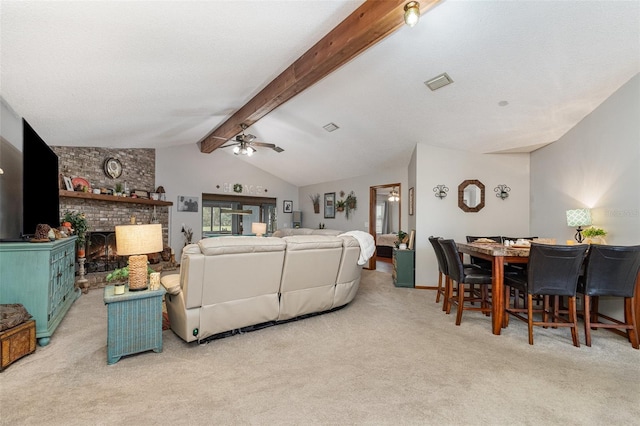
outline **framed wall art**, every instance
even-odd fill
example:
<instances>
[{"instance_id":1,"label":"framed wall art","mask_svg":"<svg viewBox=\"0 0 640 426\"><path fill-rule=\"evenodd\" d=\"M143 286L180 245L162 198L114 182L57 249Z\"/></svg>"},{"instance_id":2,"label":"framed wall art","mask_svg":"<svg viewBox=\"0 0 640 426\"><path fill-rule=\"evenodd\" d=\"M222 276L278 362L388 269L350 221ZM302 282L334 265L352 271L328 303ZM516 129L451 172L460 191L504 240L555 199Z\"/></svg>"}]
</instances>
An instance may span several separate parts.
<instances>
[{"instance_id":1,"label":"framed wall art","mask_svg":"<svg viewBox=\"0 0 640 426\"><path fill-rule=\"evenodd\" d=\"M178 200L177 209L178 211L193 212L198 212L198 197L194 196L178 196Z\"/></svg>"},{"instance_id":2,"label":"framed wall art","mask_svg":"<svg viewBox=\"0 0 640 426\"><path fill-rule=\"evenodd\" d=\"M324 218L335 218L335 192L331 192L333 193L325 193L324 196Z\"/></svg>"},{"instance_id":3,"label":"framed wall art","mask_svg":"<svg viewBox=\"0 0 640 426\"><path fill-rule=\"evenodd\" d=\"M414 215L415 201L415 194L414 187L410 187L412 188L409 188L409 203L408 210L410 216Z\"/></svg>"},{"instance_id":4,"label":"framed wall art","mask_svg":"<svg viewBox=\"0 0 640 426\"><path fill-rule=\"evenodd\" d=\"M283 212L286 213L292 213L293 211L293 201L291 200L284 200L283 203Z\"/></svg>"}]
</instances>

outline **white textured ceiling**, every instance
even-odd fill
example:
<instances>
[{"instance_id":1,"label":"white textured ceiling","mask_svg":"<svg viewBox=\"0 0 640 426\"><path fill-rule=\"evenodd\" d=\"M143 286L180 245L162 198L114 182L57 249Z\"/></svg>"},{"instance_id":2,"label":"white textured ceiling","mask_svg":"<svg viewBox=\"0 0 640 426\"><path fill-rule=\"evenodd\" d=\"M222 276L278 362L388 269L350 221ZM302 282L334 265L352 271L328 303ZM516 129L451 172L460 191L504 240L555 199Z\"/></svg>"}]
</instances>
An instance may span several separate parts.
<instances>
[{"instance_id":1,"label":"white textured ceiling","mask_svg":"<svg viewBox=\"0 0 640 426\"><path fill-rule=\"evenodd\" d=\"M416 142L476 152L528 151L557 140L640 70L640 1L458 1L446 0L426 14L415 28L404 27L254 124L248 132L286 149L281 154L265 148L245 160L297 186L373 173L383 167L406 166ZM2 0L0 7L0 94L51 145L118 147L163 147L197 143L360 5L362 1L96 1L44 2ZM455 83L432 93L422 82L446 71ZM341 129L329 134L321 126L334 121ZM210 156L233 155L227 150L215 150Z\"/></svg>"}]
</instances>

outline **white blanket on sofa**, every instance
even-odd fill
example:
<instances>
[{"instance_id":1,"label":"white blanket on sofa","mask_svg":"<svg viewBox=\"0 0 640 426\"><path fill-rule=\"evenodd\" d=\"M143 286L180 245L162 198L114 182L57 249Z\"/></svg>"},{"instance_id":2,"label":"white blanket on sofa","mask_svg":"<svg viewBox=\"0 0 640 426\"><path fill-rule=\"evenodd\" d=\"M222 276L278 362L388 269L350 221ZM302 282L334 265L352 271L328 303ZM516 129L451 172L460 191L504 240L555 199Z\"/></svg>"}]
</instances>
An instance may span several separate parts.
<instances>
[{"instance_id":1,"label":"white blanket on sofa","mask_svg":"<svg viewBox=\"0 0 640 426\"><path fill-rule=\"evenodd\" d=\"M361 249L358 261L358 265L364 265L371 257L374 253L376 248L374 238L370 234L363 231L359 231L349 231L339 235L342 236L351 236L356 239L359 243Z\"/></svg>"}]
</instances>

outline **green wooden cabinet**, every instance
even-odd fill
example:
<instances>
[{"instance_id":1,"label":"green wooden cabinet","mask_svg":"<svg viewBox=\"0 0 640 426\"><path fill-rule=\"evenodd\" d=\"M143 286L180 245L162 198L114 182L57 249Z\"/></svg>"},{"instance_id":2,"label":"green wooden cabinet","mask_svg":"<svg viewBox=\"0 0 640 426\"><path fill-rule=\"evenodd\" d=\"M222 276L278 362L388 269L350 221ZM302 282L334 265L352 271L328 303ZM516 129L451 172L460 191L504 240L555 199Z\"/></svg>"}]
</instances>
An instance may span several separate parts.
<instances>
[{"instance_id":1,"label":"green wooden cabinet","mask_svg":"<svg viewBox=\"0 0 640 426\"><path fill-rule=\"evenodd\" d=\"M396 287L414 287L415 267L415 250L401 250L394 248L393 251L393 269L392 274L393 278L393 282Z\"/></svg>"},{"instance_id":2,"label":"green wooden cabinet","mask_svg":"<svg viewBox=\"0 0 640 426\"><path fill-rule=\"evenodd\" d=\"M47 243L32 243L28 242L6 243L0 243L0 304L21 303L32 316L36 323L36 335L39 345L44 346L50 342L50 338L72 304L80 296L80 290L75 288L75 244L76 236Z\"/></svg>"}]
</instances>

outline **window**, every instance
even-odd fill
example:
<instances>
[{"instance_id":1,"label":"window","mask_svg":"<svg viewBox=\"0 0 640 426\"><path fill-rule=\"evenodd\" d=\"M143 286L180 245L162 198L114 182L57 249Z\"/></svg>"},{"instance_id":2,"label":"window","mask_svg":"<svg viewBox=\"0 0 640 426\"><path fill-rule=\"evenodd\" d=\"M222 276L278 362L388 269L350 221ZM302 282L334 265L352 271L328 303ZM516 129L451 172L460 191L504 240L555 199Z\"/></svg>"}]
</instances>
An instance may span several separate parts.
<instances>
[{"instance_id":1,"label":"window","mask_svg":"<svg viewBox=\"0 0 640 426\"><path fill-rule=\"evenodd\" d=\"M204 237L208 237L220 235L251 235L252 222L263 222L267 224L267 233L272 233L277 229L276 210L276 198L269 198L212 194L203 194L202 219L202 233Z\"/></svg>"}]
</instances>

